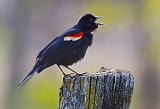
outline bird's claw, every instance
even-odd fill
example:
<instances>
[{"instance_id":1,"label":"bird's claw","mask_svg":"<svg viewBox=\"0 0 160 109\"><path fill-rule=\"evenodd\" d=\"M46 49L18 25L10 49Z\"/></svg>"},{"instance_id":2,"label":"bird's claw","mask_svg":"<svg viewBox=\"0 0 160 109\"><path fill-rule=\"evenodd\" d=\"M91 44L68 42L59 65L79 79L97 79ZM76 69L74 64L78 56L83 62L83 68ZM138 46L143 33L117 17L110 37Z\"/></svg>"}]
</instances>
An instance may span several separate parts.
<instances>
[{"instance_id":1,"label":"bird's claw","mask_svg":"<svg viewBox=\"0 0 160 109\"><path fill-rule=\"evenodd\" d=\"M84 75L85 74L87 73L85 72L86 73L80 73L82 74L77 73L76 74L74 73L66 74L65 73L64 78L71 77L73 78Z\"/></svg>"},{"instance_id":2,"label":"bird's claw","mask_svg":"<svg viewBox=\"0 0 160 109\"><path fill-rule=\"evenodd\" d=\"M65 73L64 78L71 77L73 76L70 74L66 74Z\"/></svg>"},{"instance_id":3,"label":"bird's claw","mask_svg":"<svg viewBox=\"0 0 160 109\"><path fill-rule=\"evenodd\" d=\"M76 73L77 74L72 77L76 77L81 76L85 74L86 74L86 72L84 73L80 73L82 74Z\"/></svg>"}]
</instances>

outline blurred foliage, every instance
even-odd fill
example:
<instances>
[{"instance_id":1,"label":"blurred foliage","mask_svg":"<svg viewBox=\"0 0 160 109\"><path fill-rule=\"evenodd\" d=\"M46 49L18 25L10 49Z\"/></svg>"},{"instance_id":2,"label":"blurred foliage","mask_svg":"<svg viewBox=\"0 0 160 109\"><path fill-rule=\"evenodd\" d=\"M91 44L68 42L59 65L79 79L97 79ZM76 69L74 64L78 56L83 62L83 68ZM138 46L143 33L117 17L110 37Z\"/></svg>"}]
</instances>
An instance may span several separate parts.
<instances>
[{"instance_id":1,"label":"blurred foliage","mask_svg":"<svg viewBox=\"0 0 160 109\"><path fill-rule=\"evenodd\" d=\"M131 20L133 19L133 15L132 4L126 3L122 4L124 3L118 2L114 2L112 1L108 2L105 0L100 0L103 2L99 2L98 0L97 1L89 3L88 4L85 10L85 11L88 10L88 11L96 14L97 15L99 15L103 17L104 15L104 18L102 20L108 23L110 22L115 23L120 22L122 20Z\"/></svg>"},{"instance_id":2,"label":"blurred foliage","mask_svg":"<svg viewBox=\"0 0 160 109\"><path fill-rule=\"evenodd\" d=\"M0 45L1 43L0 50L1 51L0 55L4 54L2 52L2 51L6 51L8 48L9 50L9 48L11 45L12 44L11 41L12 40L10 36L11 36L11 32L6 24L0 22Z\"/></svg>"},{"instance_id":3,"label":"blurred foliage","mask_svg":"<svg viewBox=\"0 0 160 109\"><path fill-rule=\"evenodd\" d=\"M33 109L38 107L40 109L46 109L44 108L50 109L54 108L55 109L58 107L59 95L58 96L60 85L61 87L61 77L57 75L56 76L57 72L50 72L44 72L48 74L43 75L42 73L41 75L34 78L34 80L30 81L27 85L21 88L17 88L16 91L17 92L14 98L13 104L16 105L14 104L18 105L15 107L19 109L24 109L33 108ZM56 73L54 77L51 77L54 75L50 73ZM17 99L18 96L19 100L18 101L14 99Z\"/></svg>"}]
</instances>

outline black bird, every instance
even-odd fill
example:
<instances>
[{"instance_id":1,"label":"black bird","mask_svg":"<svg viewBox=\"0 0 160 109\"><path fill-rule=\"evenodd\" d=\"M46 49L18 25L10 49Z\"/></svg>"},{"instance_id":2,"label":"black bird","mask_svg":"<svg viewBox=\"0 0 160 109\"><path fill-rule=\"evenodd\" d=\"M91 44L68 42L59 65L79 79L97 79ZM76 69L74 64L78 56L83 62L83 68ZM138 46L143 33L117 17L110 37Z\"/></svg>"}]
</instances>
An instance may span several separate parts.
<instances>
[{"instance_id":1,"label":"black bird","mask_svg":"<svg viewBox=\"0 0 160 109\"><path fill-rule=\"evenodd\" d=\"M62 66L63 66L75 73L76 75L80 75L77 72L68 67L68 66L73 64L80 60L84 57L87 50L89 46L91 46L93 38L93 36L92 32L97 29L99 25L103 25L100 23L98 23L95 21L101 17L97 17L91 14L87 14L83 16L82 16L76 25L72 27L62 34L50 42L45 48L41 50L36 58L36 61L34 66L33 67L33 68L25 78L21 81L20 80L19 86L22 86L29 81L34 74L42 72L45 69L51 66L56 64L59 68L63 74L65 76L66 76L61 67Z\"/></svg>"}]
</instances>

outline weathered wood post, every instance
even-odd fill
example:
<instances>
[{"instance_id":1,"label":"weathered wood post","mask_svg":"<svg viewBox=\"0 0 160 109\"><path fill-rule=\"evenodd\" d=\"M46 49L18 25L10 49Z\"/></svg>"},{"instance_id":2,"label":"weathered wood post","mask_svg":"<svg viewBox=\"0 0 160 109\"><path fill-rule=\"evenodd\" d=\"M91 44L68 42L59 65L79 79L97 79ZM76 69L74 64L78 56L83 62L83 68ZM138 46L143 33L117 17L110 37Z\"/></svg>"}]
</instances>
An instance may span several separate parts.
<instances>
[{"instance_id":1,"label":"weathered wood post","mask_svg":"<svg viewBox=\"0 0 160 109\"><path fill-rule=\"evenodd\" d=\"M134 80L133 76L129 71L118 69L106 69L94 74L86 74L81 76L73 77L67 77L63 78L63 83L59 93L60 97L59 104L59 109L129 109L130 104L131 102L131 98L133 93L134 85Z\"/></svg>"}]
</instances>

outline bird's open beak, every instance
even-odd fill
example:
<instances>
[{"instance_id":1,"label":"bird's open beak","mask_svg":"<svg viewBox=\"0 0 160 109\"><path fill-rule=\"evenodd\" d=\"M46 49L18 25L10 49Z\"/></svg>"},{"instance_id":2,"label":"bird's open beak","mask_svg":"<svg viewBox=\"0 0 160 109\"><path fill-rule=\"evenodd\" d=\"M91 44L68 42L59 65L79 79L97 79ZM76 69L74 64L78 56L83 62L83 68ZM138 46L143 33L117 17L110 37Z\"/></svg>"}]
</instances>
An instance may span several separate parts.
<instances>
[{"instance_id":1,"label":"bird's open beak","mask_svg":"<svg viewBox=\"0 0 160 109\"><path fill-rule=\"evenodd\" d=\"M105 25L103 23L97 22L98 25Z\"/></svg>"},{"instance_id":2,"label":"bird's open beak","mask_svg":"<svg viewBox=\"0 0 160 109\"><path fill-rule=\"evenodd\" d=\"M100 19L104 17L101 16L96 16L96 19Z\"/></svg>"},{"instance_id":3,"label":"bird's open beak","mask_svg":"<svg viewBox=\"0 0 160 109\"><path fill-rule=\"evenodd\" d=\"M103 18L104 17L98 16L96 16L96 20ZM97 25L105 25L103 23L97 22Z\"/></svg>"}]
</instances>

